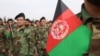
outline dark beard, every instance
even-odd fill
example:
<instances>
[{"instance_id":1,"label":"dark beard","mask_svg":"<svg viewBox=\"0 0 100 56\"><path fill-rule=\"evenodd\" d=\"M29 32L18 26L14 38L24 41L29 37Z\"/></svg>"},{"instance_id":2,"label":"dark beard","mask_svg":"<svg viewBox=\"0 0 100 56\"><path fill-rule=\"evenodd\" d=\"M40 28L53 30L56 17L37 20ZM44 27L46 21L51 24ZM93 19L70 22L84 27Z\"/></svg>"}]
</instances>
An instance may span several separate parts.
<instances>
[{"instance_id":1,"label":"dark beard","mask_svg":"<svg viewBox=\"0 0 100 56\"><path fill-rule=\"evenodd\" d=\"M100 0L87 0L88 2L96 6L99 6L100 8Z\"/></svg>"}]
</instances>

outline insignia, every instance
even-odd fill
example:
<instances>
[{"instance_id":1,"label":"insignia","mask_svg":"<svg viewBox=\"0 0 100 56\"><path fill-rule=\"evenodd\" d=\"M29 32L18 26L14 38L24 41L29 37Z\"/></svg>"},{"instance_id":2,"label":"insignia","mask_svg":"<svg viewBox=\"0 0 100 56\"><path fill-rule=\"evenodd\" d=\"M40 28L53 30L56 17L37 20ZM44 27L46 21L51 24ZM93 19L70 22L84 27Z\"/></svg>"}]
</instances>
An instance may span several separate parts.
<instances>
[{"instance_id":1,"label":"insignia","mask_svg":"<svg viewBox=\"0 0 100 56\"><path fill-rule=\"evenodd\" d=\"M50 32L53 38L59 40L63 39L64 38L68 35L69 26L67 22L63 20L56 20L53 24L51 28L51 32Z\"/></svg>"}]
</instances>

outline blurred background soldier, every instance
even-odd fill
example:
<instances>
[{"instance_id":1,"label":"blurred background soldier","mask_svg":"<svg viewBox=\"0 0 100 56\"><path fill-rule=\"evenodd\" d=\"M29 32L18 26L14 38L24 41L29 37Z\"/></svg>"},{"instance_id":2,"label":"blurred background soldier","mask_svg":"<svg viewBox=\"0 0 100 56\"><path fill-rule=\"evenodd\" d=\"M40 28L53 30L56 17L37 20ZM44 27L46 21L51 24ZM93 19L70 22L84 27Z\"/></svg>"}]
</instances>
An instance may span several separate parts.
<instances>
[{"instance_id":1,"label":"blurred background soldier","mask_svg":"<svg viewBox=\"0 0 100 56\"><path fill-rule=\"evenodd\" d=\"M46 44L48 35L49 27L46 25L47 21L46 23L46 18L44 17L43 16L40 20L40 26L38 27L37 28L36 36L37 40L37 45L36 45L38 50L39 56L47 56L46 50L45 47L46 49Z\"/></svg>"},{"instance_id":2,"label":"blurred background soldier","mask_svg":"<svg viewBox=\"0 0 100 56\"><path fill-rule=\"evenodd\" d=\"M5 51L6 52L5 42L6 40L4 34L4 27L2 19L0 17L0 56L6 56L5 53L6 55Z\"/></svg>"},{"instance_id":3,"label":"blurred background soldier","mask_svg":"<svg viewBox=\"0 0 100 56\"><path fill-rule=\"evenodd\" d=\"M11 55L12 45L12 39L13 41L12 36L11 30L14 28L14 23L13 19L9 18L11 19L8 19L7 23L6 21L5 30L6 42L6 47L8 54L6 55L10 56Z\"/></svg>"},{"instance_id":4,"label":"blurred background soldier","mask_svg":"<svg viewBox=\"0 0 100 56\"><path fill-rule=\"evenodd\" d=\"M36 27L39 27L40 26L40 22L41 21L37 20L35 22Z\"/></svg>"},{"instance_id":5,"label":"blurred background soldier","mask_svg":"<svg viewBox=\"0 0 100 56\"><path fill-rule=\"evenodd\" d=\"M14 23L13 19L9 18L11 19L8 19L7 24L11 25L12 29L14 27Z\"/></svg>"},{"instance_id":6,"label":"blurred background soldier","mask_svg":"<svg viewBox=\"0 0 100 56\"><path fill-rule=\"evenodd\" d=\"M25 27L31 27L32 25L31 26L31 22L28 18L26 19L25 20Z\"/></svg>"},{"instance_id":7,"label":"blurred background soldier","mask_svg":"<svg viewBox=\"0 0 100 56\"><path fill-rule=\"evenodd\" d=\"M32 43L30 43L28 42L29 45L29 50L30 51L29 54L34 56L37 56L38 55L37 50L35 46L35 42L34 41L35 41L35 31L36 31L36 27L35 26L32 26L31 21L28 18L25 20L25 29L26 29L26 31L31 31L31 33L28 34L32 34L32 36L30 36L31 37L31 40L34 40L34 41L31 41ZM34 54L33 54L34 51ZM33 49L35 49L33 50ZM33 43L33 44L32 43Z\"/></svg>"},{"instance_id":8,"label":"blurred background soldier","mask_svg":"<svg viewBox=\"0 0 100 56\"><path fill-rule=\"evenodd\" d=\"M49 27L52 25L53 21L48 21L47 24Z\"/></svg>"}]
</instances>

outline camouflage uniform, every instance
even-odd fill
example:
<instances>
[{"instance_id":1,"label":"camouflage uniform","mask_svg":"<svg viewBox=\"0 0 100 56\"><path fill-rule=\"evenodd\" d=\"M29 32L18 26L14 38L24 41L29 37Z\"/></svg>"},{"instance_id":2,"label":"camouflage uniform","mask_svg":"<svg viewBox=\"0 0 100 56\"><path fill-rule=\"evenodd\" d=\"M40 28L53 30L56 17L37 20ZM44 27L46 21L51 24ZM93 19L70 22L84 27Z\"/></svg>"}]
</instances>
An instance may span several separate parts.
<instances>
[{"instance_id":1,"label":"camouflage uniform","mask_svg":"<svg viewBox=\"0 0 100 56\"><path fill-rule=\"evenodd\" d=\"M35 44L35 40L36 42L35 37L35 28L34 28L31 26L30 26L26 28L25 32L29 34L29 38L28 36L29 40L28 42L29 46L29 55L32 56L33 56L35 52L35 47L36 49Z\"/></svg>"},{"instance_id":2,"label":"camouflage uniform","mask_svg":"<svg viewBox=\"0 0 100 56\"><path fill-rule=\"evenodd\" d=\"M45 47L46 49L46 44L48 35L49 27L47 26L39 26L41 27L37 27L36 36L37 41L36 45L38 50L39 56L47 56L46 50Z\"/></svg>"},{"instance_id":3,"label":"camouflage uniform","mask_svg":"<svg viewBox=\"0 0 100 56\"><path fill-rule=\"evenodd\" d=\"M91 39L93 39L91 41L93 42L89 44L91 44L90 49L86 51L86 56L100 56L100 16L99 18L95 18L88 13L84 7L84 4L83 4L81 12L78 14L78 17L83 21L83 25L84 23L89 29L90 27L91 32L92 30L92 35ZM91 48L91 46L92 46L92 47Z\"/></svg>"},{"instance_id":4,"label":"camouflage uniform","mask_svg":"<svg viewBox=\"0 0 100 56\"><path fill-rule=\"evenodd\" d=\"M31 31L30 29L26 29L25 27L23 28L18 31L17 32L17 28L14 28L13 31L13 55L16 56L29 56L30 55L30 51L33 53L34 53L34 46L35 40L34 39L34 35ZM30 48L31 48L32 49L30 49ZM31 50L32 50L33 51L31 51Z\"/></svg>"},{"instance_id":5,"label":"camouflage uniform","mask_svg":"<svg viewBox=\"0 0 100 56\"><path fill-rule=\"evenodd\" d=\"M8 29L10 29L8 24L6 24L5 27L4 32L6 39L6 47L7 55L10 56L11 54L13 41L11 32L8 31ZM12 29L16 27L12 26L11 29L12 27Z\"/></svg>"},{"instance_id":6,"label":"camouflage uniform","mask_svg":"<svg viewBox=\"0 0 100 56\"><path fill-rule=\"evenodd\" d=\"M5 44L5 40L6 42L4 35L4 26L0 25L0 56L5 56L5 53L2 51L6 49Z\"/></svg>"}]
</instances>

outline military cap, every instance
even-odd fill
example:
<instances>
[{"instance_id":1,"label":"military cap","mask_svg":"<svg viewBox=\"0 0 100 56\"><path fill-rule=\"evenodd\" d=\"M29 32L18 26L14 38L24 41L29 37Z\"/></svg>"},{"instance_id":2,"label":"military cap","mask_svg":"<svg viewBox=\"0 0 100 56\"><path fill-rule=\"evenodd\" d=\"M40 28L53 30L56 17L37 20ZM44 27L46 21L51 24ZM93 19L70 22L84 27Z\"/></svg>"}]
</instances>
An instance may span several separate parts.
<instances>
[{"instance_id":1,"label":"military cap","mask_svg":"<svg viewBox=\"0 0 100 56\"><path fill-rule=\"evenodd\" d=\"M9 18L7 22L12 21L14 20L11 18L10 19Z\"/></svg>"},{"instance_id":2,"label":"military cap","mask_svg":"<svg viewBox=\"0 0 100 56\"><path fill-rule=\"evenodd\" d=\"M23 13L19 13L15 18L15 20L20 17L23 17L25 20L25 14Z\"/></svg>"},{"instance_id":3,"label":"military cap","mask_svg":"<svg viewBox=\"0 0 100 56\"><path fill-rule=\"evenodd\" d=\"M40 21L45 19L45 20L47 19L43 16L44 17L41 17Z\"/></svg>"},{"instance_id":4,"label":"military cap","mask_svg":"<svg viewBox=\"0 0 100 56\"><path fill-rule=\"evenodd\" d=\"M0 21L2 21L2 18L0 18Z\"/></svg>"},{"instance_id":5,"label":"military cap","mask_svg":"<svg viewBox=\"0 0 100 56\"><path fill-rule=\"evenodd\" d=\"M27 20L25 21L31 22L28 18L24 20Z\"/></svg>"}]
</instances>

